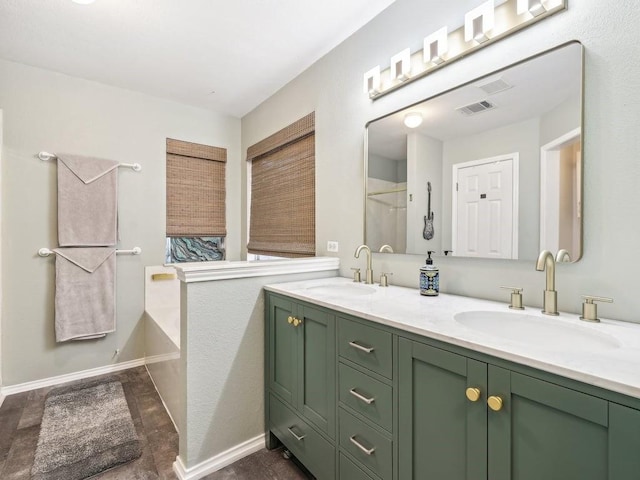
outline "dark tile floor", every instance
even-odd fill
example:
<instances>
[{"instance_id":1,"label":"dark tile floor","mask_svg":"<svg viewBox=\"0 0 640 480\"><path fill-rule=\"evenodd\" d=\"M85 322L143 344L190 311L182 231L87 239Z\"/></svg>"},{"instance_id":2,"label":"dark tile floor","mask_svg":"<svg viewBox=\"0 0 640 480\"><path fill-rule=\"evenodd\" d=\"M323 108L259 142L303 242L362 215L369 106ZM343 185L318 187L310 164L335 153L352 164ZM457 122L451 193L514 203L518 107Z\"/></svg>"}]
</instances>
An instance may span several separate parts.
<instances>
[{"instance_id":1,"label":"dark tile floor","mask_svg":"<svg viewBox=\"0 0 640 480\"><path fill-rule=\"evenodd\" d=\"M172 480L177 478L171 469L178 451L178 435L149 377L145 367L139 367L104 376L115 377L121 381L134 423L143 448L143 453L137 460L94 476L91 480ZM40 389L8 396L0 408L0 480L28 480L35 453L44 406L45 395L54 387ZM283 458L279 450L273 451L262 450L206 477L207 480L238 480L243 479L288 480L304 480L309 478L292 462Z\"/></svg>"}]
</instances>

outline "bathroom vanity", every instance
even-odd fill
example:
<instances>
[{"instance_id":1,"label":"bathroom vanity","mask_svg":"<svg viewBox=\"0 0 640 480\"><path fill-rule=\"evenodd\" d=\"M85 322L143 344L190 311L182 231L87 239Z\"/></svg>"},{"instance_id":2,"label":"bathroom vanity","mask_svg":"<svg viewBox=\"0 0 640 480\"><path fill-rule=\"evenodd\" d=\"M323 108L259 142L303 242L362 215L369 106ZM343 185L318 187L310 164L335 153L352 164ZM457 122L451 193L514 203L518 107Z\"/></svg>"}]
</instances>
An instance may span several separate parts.
<instances>
[{"instance_id":1,"label":"bathroom vanity","mask_svg":"<svg viewBox=\"0 0 640 480\"><path fill-rule=\"evenodd\" d=\"M629 480L640 478L640 325L603 320L599 325L581 322L576 315L544 316L534 307L512 313L505 304L457 296L421 297L415 289L358 284L344 277L266 286L265 405L268 448L283 444L319 479L357 480L460 479L486 480L533 479Z\"/></svg>"}]
</instances>

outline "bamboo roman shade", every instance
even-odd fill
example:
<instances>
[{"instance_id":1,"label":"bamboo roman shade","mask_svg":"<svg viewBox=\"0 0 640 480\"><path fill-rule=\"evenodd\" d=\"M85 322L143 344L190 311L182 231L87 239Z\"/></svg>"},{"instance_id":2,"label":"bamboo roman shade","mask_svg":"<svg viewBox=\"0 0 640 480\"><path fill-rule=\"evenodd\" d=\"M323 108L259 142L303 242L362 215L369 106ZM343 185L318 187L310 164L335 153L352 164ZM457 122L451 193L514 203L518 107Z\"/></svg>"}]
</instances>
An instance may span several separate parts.
<instances>
[{"instance_id":1,"label":"bamboo roman shade","mask_svg":"<svg viewBox=\"0 0 640 480\"><path fill-rule=\"evenodd\" d=\"M250 226L248 250L250 253L284 257L296 257L315 256L315 117L312 113L247 149L247 156L251 164L251 191Z\"/></svg>"},{"instance_id":2,"label":"bamboo roman shade","mask_svg":"<svg viewBox=\"0 0 640 480\"><path fill-rule=\"evenodd\" d=\"M226 196L225 183L226 149L171 139L167 139L166 148L166 169L167 213L166 228L168 237L211 236L226 236L225 200Z\"/></svg>"}]
</instances>

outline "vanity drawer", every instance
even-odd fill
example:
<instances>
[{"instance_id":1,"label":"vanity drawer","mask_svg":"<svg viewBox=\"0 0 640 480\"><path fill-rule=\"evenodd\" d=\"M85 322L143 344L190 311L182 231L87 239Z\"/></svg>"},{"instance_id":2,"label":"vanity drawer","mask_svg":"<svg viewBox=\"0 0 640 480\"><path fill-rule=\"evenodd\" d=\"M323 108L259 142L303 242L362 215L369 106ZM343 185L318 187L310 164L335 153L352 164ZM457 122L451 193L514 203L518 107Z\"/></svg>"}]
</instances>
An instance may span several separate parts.
<instances>
[{"instance_id":1,"label":"vanity drawer","mask_svg":"<svg viewBox=\"0 0 640 480\"><path fill-rule=\"evenodd\" d=\"M277 398L271 395L269 404L270 426L271 430L280 440L318 480L331 480L335 478L335 448L310 426Z\"/></svg>"},{"instance_id":2,"label":"vanity drawer","mask_svg":"<svg viewBox=\"0 0 640 480\"><path fill-rule=\"evenodd\" d=\"M344 364L339 364L339 400L357 412L388 431L392 432L392 387L377 380Z\"/></svg>"},{"instance_id":3,"label":"vanity drawer","mask_svg":"<svg viewBox=\"0 0 640 480\"><path fill-rule=\"evenodd\" d=\"M366 425L352 415L341 408L339 412L339 436L341 448L346 451L355 459L385 480L392 480L392 441L384 435Z\"/></svg>"},{"instance_id":4,"label":"vanity drawer","mask_svg":"<svg viewBox=\"0 0 640 480\"><path fill-rule=\"evenodd\" d=\"M342 454L340 454L339 463L339 476L340 480L374 480L350 460Z\"/></svg>"},{"instance_id":5,"label":"vanity drawer","mask_svg":"<svg viewBox=\"0 0 640 480\"><path fill-rule=\"evenodd\" d=\"M370 326L348 320L343 318L339 318L338 327L339 355L360 365L384 376L390 379L392 378L392 334Z\"/></svg>"}]
</instances>

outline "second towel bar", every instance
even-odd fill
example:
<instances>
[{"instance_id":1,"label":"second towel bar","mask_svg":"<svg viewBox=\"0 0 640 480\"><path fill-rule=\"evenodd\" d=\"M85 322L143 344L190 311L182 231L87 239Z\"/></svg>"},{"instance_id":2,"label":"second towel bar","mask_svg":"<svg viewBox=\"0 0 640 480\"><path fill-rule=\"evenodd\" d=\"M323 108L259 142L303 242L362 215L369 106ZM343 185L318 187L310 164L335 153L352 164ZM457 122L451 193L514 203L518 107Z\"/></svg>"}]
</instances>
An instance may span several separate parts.
<instances>
[{"instance_id":1,"label":"second towel bar","mask_svg":"<svg viewBox=\"0 0 640 480\"><path fill-rule=\"evenodd\" d=\"M116 254L126 254L137 255L141 254L142 250L140 247L134 247L133 249L127 250L116 250ZM38 250L38 255L42 257L47 257L54 253L52 249L46 248L42 248Z\"/></svg>"}]
</instances>

